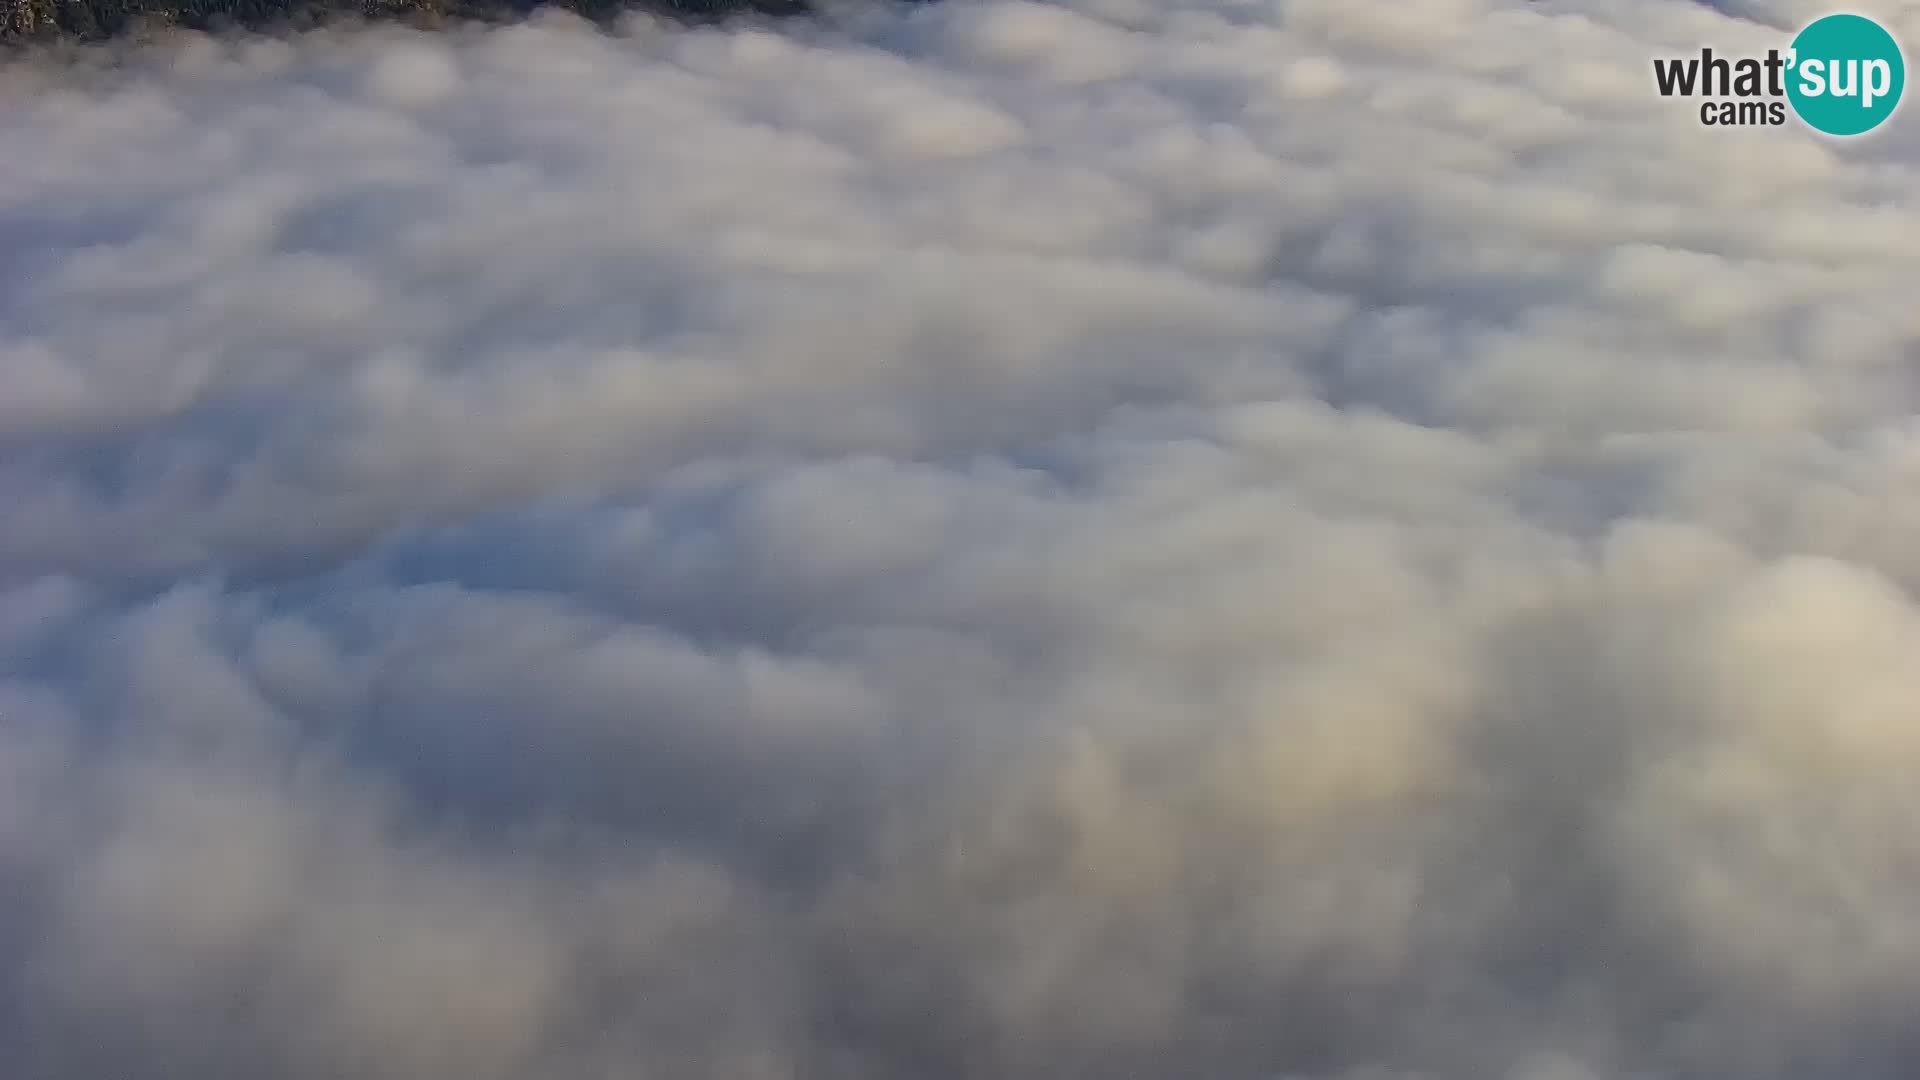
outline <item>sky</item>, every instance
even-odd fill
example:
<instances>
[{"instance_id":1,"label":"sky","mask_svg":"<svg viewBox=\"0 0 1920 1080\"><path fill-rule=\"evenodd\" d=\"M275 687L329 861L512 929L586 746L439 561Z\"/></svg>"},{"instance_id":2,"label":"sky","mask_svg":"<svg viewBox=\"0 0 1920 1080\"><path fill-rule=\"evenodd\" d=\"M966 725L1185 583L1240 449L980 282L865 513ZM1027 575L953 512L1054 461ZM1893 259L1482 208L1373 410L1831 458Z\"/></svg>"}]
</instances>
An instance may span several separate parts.
<instances>
[{"instance_id":1,"label":"sky","mask_svg":"<svg viewBox=\"0 0 1920 1080\"><path fill-rule=\"evenodd\" d=\"M493 30L366 28L43 52L0 62L0 1056L16 1080L1110 1080L1897 1080L1920 1071L1920 421L1920 131L1909 111L1851 143L1791 127L1712 130L1652 88L1652 57L1768 49L1822 8L1795 0L951 0L906 8L843 2L812 21L688 30L634 17L608 33L556 14ZM1859 7L1920 42L1920 2Z\"/></svg>"}]
</instances>

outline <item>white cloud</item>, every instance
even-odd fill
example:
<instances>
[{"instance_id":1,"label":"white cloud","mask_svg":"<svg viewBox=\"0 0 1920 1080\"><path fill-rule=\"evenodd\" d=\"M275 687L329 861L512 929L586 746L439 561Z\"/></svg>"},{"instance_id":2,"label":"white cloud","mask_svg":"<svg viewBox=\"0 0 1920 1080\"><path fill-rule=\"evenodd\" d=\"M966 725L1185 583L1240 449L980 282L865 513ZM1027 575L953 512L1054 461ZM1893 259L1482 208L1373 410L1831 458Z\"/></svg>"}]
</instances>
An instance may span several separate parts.
<instances>
[{"instance_id":1,"label":"white cloud","mask_svg":"<svg viewBox=\"0 0 1920 1080\"><path fill-rule=\"evenodd\" d=\"M958 1L906 8L851 4L813 23L684 31L639 19L608 36L563 17L433 34L383 29L157 45L0 68L0 403L0 1045L24 1080L103 1076L864 1078L1181 1075L1309 1080L1695 1080L1909 1076L1920 1056L1906 1016L1920 994L1919 669L1916 143L1902 129L1847 147L1788 130L1708 131L1652 90L1647 58L1673 48L1766 46L1804 4ZM1920 36L1920 5L1872 12Z\"/></svg>"}]
</instances>

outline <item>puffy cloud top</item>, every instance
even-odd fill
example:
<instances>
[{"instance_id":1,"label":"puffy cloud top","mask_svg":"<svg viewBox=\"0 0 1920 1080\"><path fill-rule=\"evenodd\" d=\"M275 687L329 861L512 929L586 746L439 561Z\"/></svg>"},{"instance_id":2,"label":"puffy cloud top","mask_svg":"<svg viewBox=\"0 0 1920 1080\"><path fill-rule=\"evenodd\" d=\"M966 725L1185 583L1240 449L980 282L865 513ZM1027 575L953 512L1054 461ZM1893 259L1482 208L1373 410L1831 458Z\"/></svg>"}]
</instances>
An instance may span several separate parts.
<instances>
[{"instance_id":1,"label":"puffy cloud top","mask_svg":"<svg viewBox=\"0 0 1920 1080\"><path fill-rule=\"evenodd\" d=\"M600 1080L1201 1077L1240 1080L1896 1080L1920 1073L1920 366L1920 139L1909 121L1850 145L1787 128L1711 129L1652 89L1651 56L1768 47L1820 5L1576 0L959 0L928 6L845 5L810 23L598 32L567 18L431 34L377 28L42 55L0 66L0 1061L20 1080ZM1883 2L1869 13L1920 42L1920 4Z\"/></svg>"}]
</instances>

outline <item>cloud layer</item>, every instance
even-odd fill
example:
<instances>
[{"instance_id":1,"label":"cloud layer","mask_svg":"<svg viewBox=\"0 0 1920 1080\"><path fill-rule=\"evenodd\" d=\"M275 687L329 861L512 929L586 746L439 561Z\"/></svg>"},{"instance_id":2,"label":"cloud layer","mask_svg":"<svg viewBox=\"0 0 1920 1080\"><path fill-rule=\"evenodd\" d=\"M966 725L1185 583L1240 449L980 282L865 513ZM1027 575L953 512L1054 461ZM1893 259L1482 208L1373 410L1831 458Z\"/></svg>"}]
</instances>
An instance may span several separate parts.
<instances>
[{"instance_id":1,"label":"cloud layer","mask_svg":"<svg viewBox=\"0 0 1920 1080\"><path fill-rule=\"evenodd\" d=\"M908 10L853 5L801 26L596 33L568 19L430 35L387 29L158 45L0 66L0 780L0 1053L20 1080L196 1076L216 1080L838 1080L1190 1076L1238 1080L1892 1080L1920 1069L1920 544L1920 143L1910 122L1849 147L1790 130L1710 130L1651 90L1648 57L1702 46L1764 49L1810 5L1356 0L957 0ZM1920 41L1920 4L1870 11Z\"/></svg>"}]
</instances>

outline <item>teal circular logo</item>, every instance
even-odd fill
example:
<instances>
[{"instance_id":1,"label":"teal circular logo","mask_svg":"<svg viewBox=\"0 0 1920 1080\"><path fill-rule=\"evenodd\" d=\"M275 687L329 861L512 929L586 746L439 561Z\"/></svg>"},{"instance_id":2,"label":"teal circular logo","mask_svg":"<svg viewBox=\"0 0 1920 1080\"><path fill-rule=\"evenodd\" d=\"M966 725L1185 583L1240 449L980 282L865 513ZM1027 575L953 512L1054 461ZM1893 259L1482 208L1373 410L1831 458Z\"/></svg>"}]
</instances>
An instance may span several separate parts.
<instances>
[{"instance_id":1,"label":"teal circular logo","mask_svg":"<svg viewBox=\"0 0 1920 1080\"><path fill-rule=\"evenodd\" d=\"M1791 44L1788 96L1794 110L1804 122L1821 133L1837 136L1860 135L1877 127L1893 114L1904 89L1905 65L1901 49L1889 32L1873 20L1854 14L1834 14L1816 20L1800 31Z\"/></svg>"}]
</instances>

